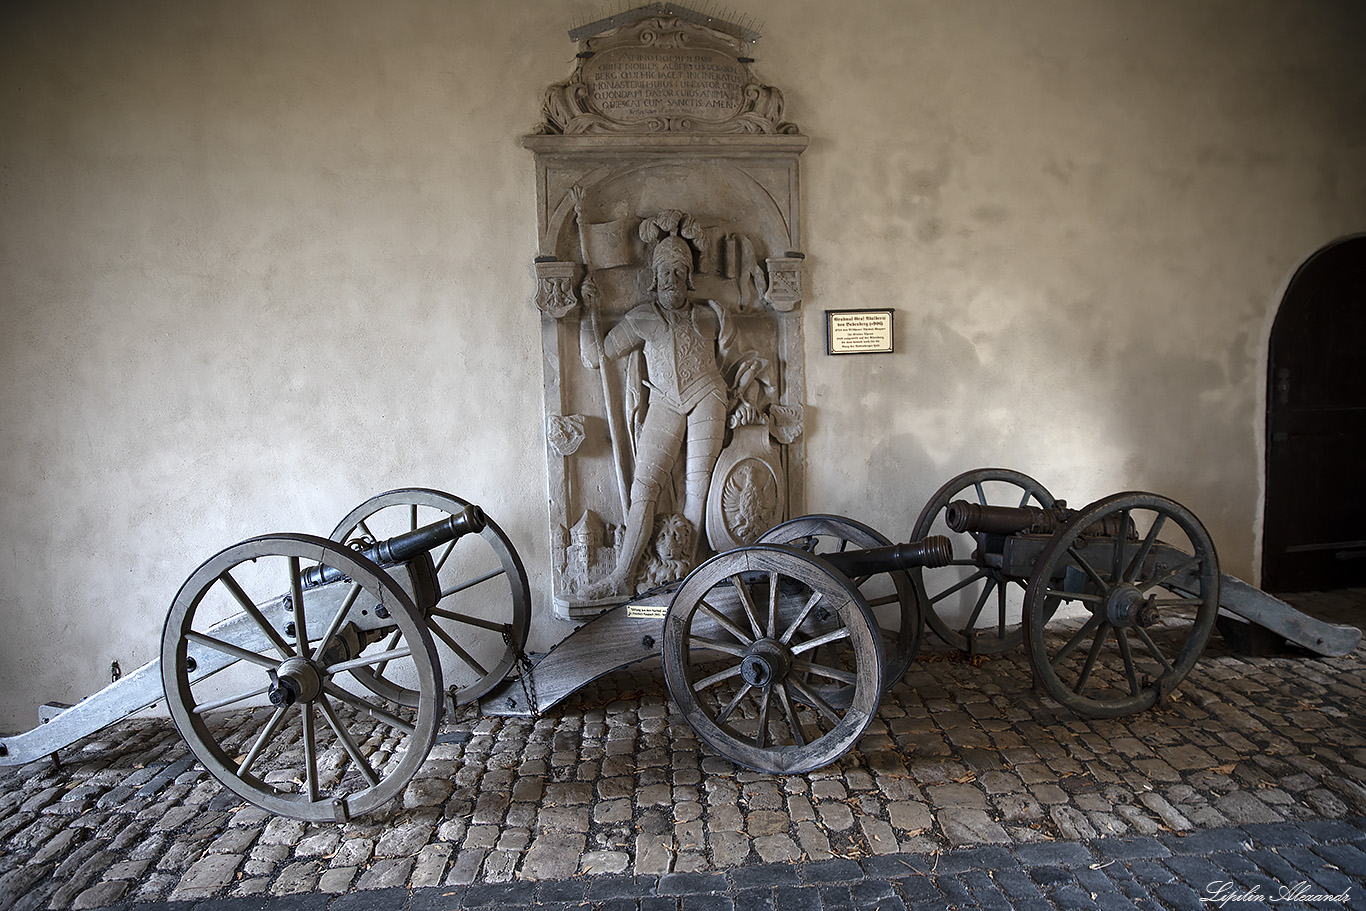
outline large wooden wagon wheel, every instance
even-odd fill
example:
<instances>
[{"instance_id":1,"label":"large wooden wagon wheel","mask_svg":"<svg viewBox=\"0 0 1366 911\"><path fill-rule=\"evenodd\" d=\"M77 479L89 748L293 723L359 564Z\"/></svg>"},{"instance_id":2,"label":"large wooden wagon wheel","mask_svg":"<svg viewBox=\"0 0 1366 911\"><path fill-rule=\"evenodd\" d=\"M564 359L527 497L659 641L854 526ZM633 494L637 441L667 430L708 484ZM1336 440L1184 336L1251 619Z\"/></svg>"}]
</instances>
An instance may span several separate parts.
<instances>
[{"instance_id":1,"label":"large wooden wagon wheel","mask_svg":"<svg viewBox=\"0 0 1366 911\"><path fill-rule=\"evenodd\" d=\"M737 764L761 772L798 775L830 764L853 747L877 711L882 689L883 661L881 638L871 612L856 587L817 556L780 545L751 545L713 557L691 573L673 598L663 627L662 660L671 696L703 742ZM829 659L826 645L836 646L837 656Z\"/></svg>"},{"instance_id":2,"label":"large wooden wagon wheel","mask_svg":"<svg viewBox=\"0 0 1366 911\"><path fill-rule=\"evenodd\" d=\"M1167 698L1191 670L1210 637L1218 609L1220 574L1213 542L1199 520L1181 504L1153 493L1129 492L1106 497L1078 512L1052 537L1030 582L1025 608L1028 654L1038 683L1057 701L1080 714L1111 717L1142 711Z\"/></svg>"},{"instance_id":3,"label":"large wooden wagon wheel","mask_svg":"<svg viewBox=\"0 0 1366 911\"><path fill-rule=\"evenodd\" d=\"M272 535L247 540L218 553L191 574L175 598L162 633L161 669L168 706L176 727L205 768L232 791L271 813L307 820L343 820L378 807L399 794L432 749L442 708L441 671L432 640L410 598L374 562L332 541L307 535ZM385 665L415 681L413 707L396 706L374 693L356 691L352 671ZM328 566L340 580L313 587L310 576Z\"/></svg>"},{"instance_id":4,"label":"large wooden wagon wheel","mask_svg":"<svg viewBox=\"0 0 1366 911\"><path fill-rule=\"evenodd\" d=\"M433 547L430 554L438 585L429 602L417 601L425 624L435 640L443 677L455 704L474 702L504 679L513 668L527 639L531 613L529 585L524 568L509 538L492 520L486 520L484 531ZM406 488L381 493L354 508L335 528L329 537L357 549L460 513L471 504L451 494L426 488ZM412 705L417 695L412 680L404 680L386 665L359 668L353 673L365 687L400 704Z\"/></svg>"},{"instance_id":5,"label":"large wooden wagon wheel","mask_svg":"<svg viewBox=\"0 0 1366 911\"><path fill-rule=\"evenodd\" d=\"M979 532L955 533L944 521L949 503L962 498L981 505L1019 507L1023 506L1054 507L1058 502L1039 482L1017 470L985 468L963 473L944 484L928 502L915 523L912 538L917 541L934 534L948 535L954 542L955 559L946 566L935 568L913 568L910 572L927 626L948 644L970 654L992 654L1015 648L1023 641L1022 617L1025 581L1009 577L988 556L987 534Z\"/></svg>"},{"instance_id":6,"label":"large wooden wagon wheel","mask_svg":"<svg viewBox=\"0 0 1366 911\"><path fill-rule=\"evenodd\" d=\"M871 609L881 633L884 652L884 689L888 690L901 680L918 651L923 627L922 614L911 578L904 569L852 579ZM892 545L891 540L871 527L844 516L817 514L792 519L771 529L757 540L757 544L785 544L815 554L844 553L848 548L865 549Z\"/></svg>"}]
</instances>

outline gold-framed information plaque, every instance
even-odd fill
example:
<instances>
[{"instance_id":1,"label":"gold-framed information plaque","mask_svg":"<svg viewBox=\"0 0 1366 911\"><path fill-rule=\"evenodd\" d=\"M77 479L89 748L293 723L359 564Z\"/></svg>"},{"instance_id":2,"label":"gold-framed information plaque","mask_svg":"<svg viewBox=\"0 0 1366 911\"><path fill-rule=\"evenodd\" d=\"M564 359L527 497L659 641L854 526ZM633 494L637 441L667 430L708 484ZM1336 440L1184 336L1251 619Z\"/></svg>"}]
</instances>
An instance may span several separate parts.
<instances>
[{"instance_id":1,"label":"gold-framed information plaque","mask_svg":"<svg viewBox=\"0 0 1366 911\"><path fill-rule=\"evenodd\" d=\"M857 310L826 310L827 355L884 353L892 353L894 349L893 309L861 309Z\"/></svg>"}]
</instances>

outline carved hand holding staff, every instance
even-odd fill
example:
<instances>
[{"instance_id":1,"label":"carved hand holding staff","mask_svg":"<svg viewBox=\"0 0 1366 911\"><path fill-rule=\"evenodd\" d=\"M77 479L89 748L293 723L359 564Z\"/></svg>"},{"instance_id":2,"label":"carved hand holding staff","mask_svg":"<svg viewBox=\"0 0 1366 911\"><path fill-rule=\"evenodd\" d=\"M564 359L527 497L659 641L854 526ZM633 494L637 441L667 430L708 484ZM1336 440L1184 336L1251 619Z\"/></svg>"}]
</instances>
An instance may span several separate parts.
<instances>
[{"instance_id":1,"label":"carved hand holding staff","mask_svg":"<svg viewBox=\"0 0 1366 911\"><path fill-rule=\"evenodd\" d=\"M599 372L602 385L605 408L613 457L614 474L617 484L623 520L628 514L630 505L625 447L629 442L621 427L621 411L612 380L612 371L603 367L603 336L599 318L600 296L590 263L585 263L588 273L581 287L585 313L581 325L580 337L581 357L585 367ZM584 194L582 187L575 186L569 191L575 207L576 219L580 233L580 243L586 255L589 248L583 237L584 220L581 208Z\"/></svg>"}]
</instances>

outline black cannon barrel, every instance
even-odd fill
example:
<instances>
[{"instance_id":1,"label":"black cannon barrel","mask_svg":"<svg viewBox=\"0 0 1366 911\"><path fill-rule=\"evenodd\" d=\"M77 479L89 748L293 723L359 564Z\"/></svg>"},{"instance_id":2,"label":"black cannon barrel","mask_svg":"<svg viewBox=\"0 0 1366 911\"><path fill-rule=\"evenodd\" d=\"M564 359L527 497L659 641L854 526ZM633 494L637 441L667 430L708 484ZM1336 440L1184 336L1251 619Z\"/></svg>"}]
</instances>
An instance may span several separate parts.
<instances>
[{"instance_id":1,"label":"black cannon barrel","mask_svg":"<svg viewBox=\"0 0 1366 911\"><path fill-rule=\"evenodd\" d=\"M958 500L950 503L945 512L945 523L955 532L980 532L999 535L1031 534L1040 535L1054 535L1077 511L1062 506L1054 508L989 506ZM1137 536L1133 524L1120 515L1108 515L1101 520L1082 530L1084 535L1111 536L1123 534L1131 538Z\"/></svg>"},{"instance_id":2,"label":"black cannon barrel","mask_svg":"<svg viewBox=\"0 0 1366 911\"><path fill-rule=\"evenodd\" d=\"M1066 521L1071 511L1061 508L1048 509L1030 506L1008 507L978 504L963 500L956 500L949 503L945 512L945 524L955 532L981 532L989 534L1010 535L1021 533L1052 534Z\"/></svg>"},{"instance_id":3,"label":"black cannon barrel","mask_svg":"<svg viewBox=\"0 0 1366 911\"><path fill-rule=\"evenodd\" d=\"M821 558L830 563L846 577L853 578L915 567L936 567L946 565L952 560L952 542L948 537L935 535L922 540L867 549L825 554L820 554Z\"/></svg>"},{"instance_id":4,"label":"black cannon barrel","mask_svg":"<svg viewBox=\"0 0 1366 911\"><path fill-rule=\"evenodd\" d=\"M433 548L458 539L466 534L482 532L487 525L487 519L480 506L470 505L445 519L360 549L362 555L383 566L404 563ZM332 566L318 565L305 569L302 574L303 587L315 587L343 579L345 574Z\"/></svg>"}]
</instances>

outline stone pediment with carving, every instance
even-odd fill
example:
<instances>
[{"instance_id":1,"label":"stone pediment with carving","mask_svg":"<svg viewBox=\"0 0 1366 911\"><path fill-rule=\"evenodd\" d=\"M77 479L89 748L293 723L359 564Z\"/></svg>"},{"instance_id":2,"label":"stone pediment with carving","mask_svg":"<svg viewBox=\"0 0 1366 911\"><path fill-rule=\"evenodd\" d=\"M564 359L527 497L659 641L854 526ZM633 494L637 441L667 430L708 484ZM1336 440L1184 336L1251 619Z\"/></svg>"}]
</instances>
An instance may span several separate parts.
<instances>
[{"instance_id":1,"label":"stone pediment with carving","mask_svg":"<svg viewBox=\"0 0 1366 911\"><path fill-rule=\"evenodd\" d=\"M780 90L760 83L753 74L745 39L662 12L649 15L583 40L577 68L569 79L547 90L539 132L553 134L616 133L797 133L796 125L783 121L783 99Z\"/></svg>"}]
</instances>

